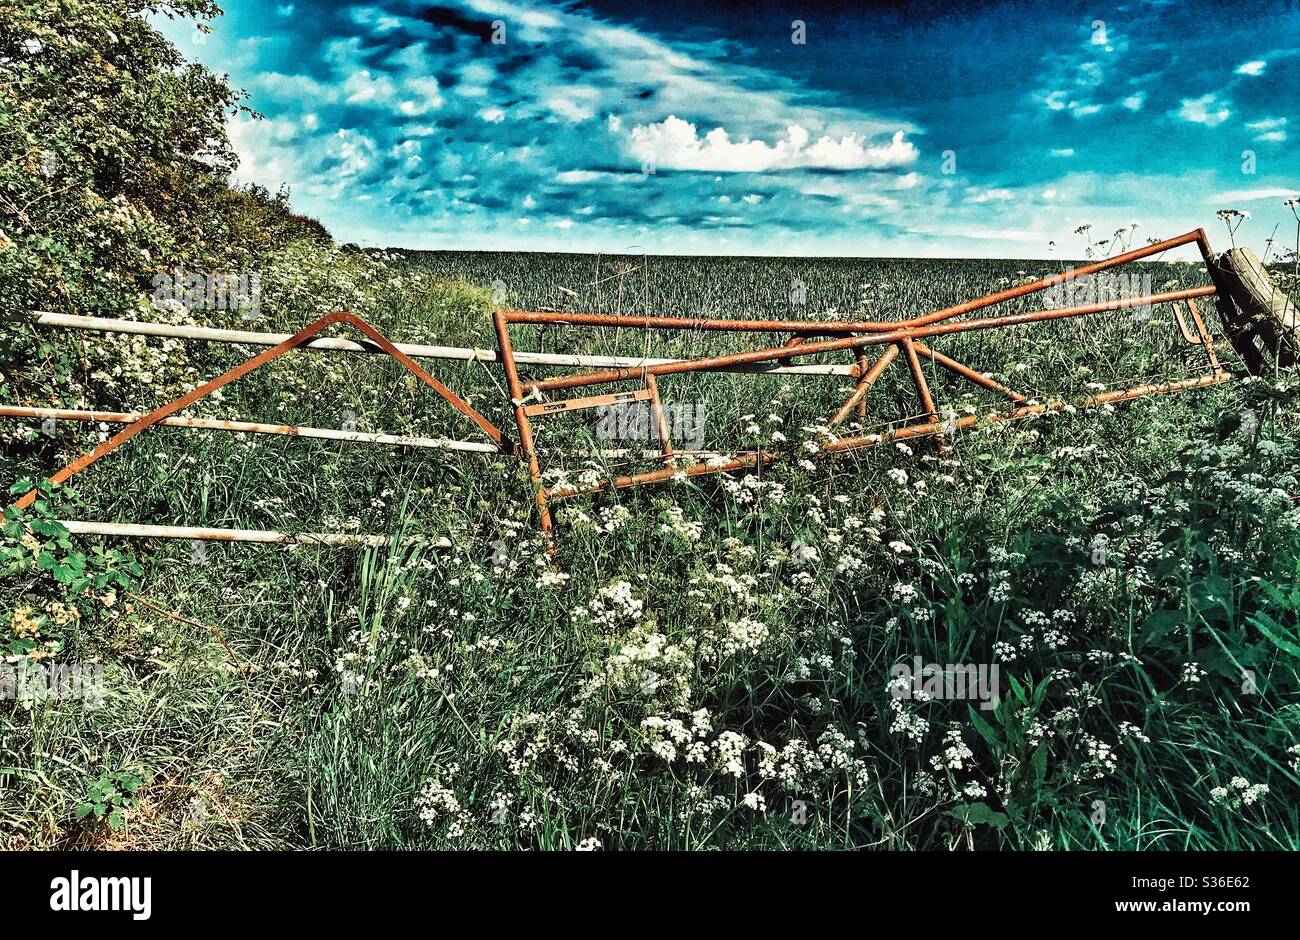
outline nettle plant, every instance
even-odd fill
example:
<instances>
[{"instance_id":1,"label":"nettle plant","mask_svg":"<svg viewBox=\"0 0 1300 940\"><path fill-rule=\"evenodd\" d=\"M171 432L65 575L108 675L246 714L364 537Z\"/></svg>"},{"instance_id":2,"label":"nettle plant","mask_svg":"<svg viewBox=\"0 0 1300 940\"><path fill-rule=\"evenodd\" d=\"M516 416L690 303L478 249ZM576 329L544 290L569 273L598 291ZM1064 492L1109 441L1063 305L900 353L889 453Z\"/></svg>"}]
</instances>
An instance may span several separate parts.
<instances>
[{"instance_id":1,"label":"nettle plant","mask_svg":"<svg viewBox=\"0 0 1300 940\"><path fill-rule=\"evenodd\" d=\"M4 578L0 596L8 610L7 623L0 620L0 647L6 657L37 662L63 653L76 633L117 606L117 592L131 590L143 569L131 554L97 545L87 552L74 547L68 529L54 517L53 502L58 489L54 484L23 479L11 486L10 495L18 495L37 487L39 495L28 512L6 507L0 539L0 578Z\"/></svg>"},{"instance_id":2,"label":"nettle plant","mask_svg":"<svg viewBox=\"0 0 1300 940\"><path fill-rule=\"evenodd\" d=\"M84 800L77 805L76 819L81 820L93 814L96 820L106 819L111 829L118 830L126 825L128 812L139 805L138 791L143 783L143 779L138 773L123 770L104 773L90 783Z\"/></svg>"}]
</instances>

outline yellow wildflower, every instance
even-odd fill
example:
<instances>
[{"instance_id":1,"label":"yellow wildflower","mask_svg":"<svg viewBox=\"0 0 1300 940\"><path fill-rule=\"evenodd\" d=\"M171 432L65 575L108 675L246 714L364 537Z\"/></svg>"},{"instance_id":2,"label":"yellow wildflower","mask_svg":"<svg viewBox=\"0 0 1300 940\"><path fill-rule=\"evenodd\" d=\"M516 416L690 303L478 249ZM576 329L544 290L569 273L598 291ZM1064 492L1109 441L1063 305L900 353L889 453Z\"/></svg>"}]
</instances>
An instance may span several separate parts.
<instances>
[{"instance_id":1,"label":"yellow wildflower","mask_svg":"<svg viewBox=\"0 0 1300 940\"><path fill-rule=\"evenodd\" d=\"M40 622L33 616L34 612L31 607L20 607L14 611L11 617L11 629L18 638L39 636L40 631Z\"/></svg>"}]
</instances>

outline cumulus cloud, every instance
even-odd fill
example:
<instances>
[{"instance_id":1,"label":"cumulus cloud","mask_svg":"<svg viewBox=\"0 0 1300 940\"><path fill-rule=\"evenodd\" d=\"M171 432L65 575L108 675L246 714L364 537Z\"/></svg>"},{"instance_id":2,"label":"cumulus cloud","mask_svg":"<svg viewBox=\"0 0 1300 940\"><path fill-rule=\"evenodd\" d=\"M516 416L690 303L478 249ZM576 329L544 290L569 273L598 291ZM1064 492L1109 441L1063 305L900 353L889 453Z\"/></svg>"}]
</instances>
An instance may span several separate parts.
<instances>
[{"instance_id":1,"label":"cumulus cloud","mask_svg":"<svg viewBox=\"0 0 1300 940\"><path fill-rule=\"evenodd\" d=\"M1250 76L1259 76L1263 74L1266 68L1267 63L1262 60L1253 60L1244 63L1235 70L1235 74Z\"/></svg>"},{"instance_id":2,"label":"cumulus cloud","mask_svg":"<svg viewBox=\"0 0 1300 940\"><path fill-rule=\"evenodd\" d=\"M1227 120L1231 116L1230 103L1222 101L1213 93L1209 93L1198 98L1182 100L1176 114L1182 120L1203 125L1209 127L1215 127Z\"/></svg>"},{"instance_id":3,"label":"cumulus cloud","mask_svg":"<svg viewBox=\"0 0 1300 940\"><path fill-rule=\"evenodd\" d=\"M700 137L696 125L670 114L661 122L633 127L628 136L629 147L641 159L651 159L659 169L733 173L813 168L835 170L883 169L906 166L916 161L918 152L902 131L896 131L887 143L873 145L857 133L848 133L837 139L824 135L813 141L807 129L798 125L787 126L784 137L770 144L762 139L742 138L736 141L724 127L716 127Z\"/></svg>"},{"instance_id":4,"label":"cumulus cloud","mask_svg":"<svg viewBox=\"0 0 1300 940\"><path fill-rule=\"evenodd\" d=\"M395 91L395 84L385 75L372 75L369 70L361 70L348 77L343 84L344 99L351 104L359 104L385 102L392 99Z\"/></svg>"}]
</instances>

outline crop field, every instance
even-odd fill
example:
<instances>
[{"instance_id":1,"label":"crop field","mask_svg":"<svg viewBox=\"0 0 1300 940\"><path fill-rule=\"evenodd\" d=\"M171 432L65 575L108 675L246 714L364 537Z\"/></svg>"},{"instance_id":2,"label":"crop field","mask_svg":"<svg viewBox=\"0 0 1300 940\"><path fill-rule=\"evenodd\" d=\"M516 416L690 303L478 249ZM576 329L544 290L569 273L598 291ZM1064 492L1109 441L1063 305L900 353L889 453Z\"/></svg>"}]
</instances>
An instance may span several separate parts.
<instances>
[{"instance_id":1,"label":"crop field","mask_svg":"<svg viewBox=\"0 0 1300 940\"><path fill-rule=\"evenodd\" d=\"M155 427L38 504L35 516L391 535L374 549L69 539L52 524L36 542L8 525L5 557L49 559L10 579L10 653L102 664L105 696L93 710L73 701L27 702L2 713L0 835L7 847L721 847L1296 848L1296 804L1269 798L1297 784L1296 572L1300 561L1292 383L1260 380L979 430L952 438L942 459L928 440L803 462L797 452L851 387L847 377L711 374L665 380L666 402L696 405L705 448L793 450L776 467L570 501L560 510L554 559L538 535L527 476L515 458ZM315 247L264 274L261 329L289 330L330 309L354 309L395 340L493 347L489 312L496 305L616 310L591 257L368 254ZM781 315L793 279L805 281L810 315L903 318L1046 272L1016 263L635 258L601 261L636 268L642 284L621 310ZM198 403L187 414L473 439L473 428L387 358L298 350ZM1204 369L1163 307L954 337L938 347L1019 389L1046 397ZM6 338L31 352L15 380L55 397L144 410L243 360L253 348L10 327ZM518 330L516 348L663 355L721 352L729 337L692 333L650 341L641 331ZM5 423L6 480L45 474L108 435L108 425ZM899 694L897 668L915 663L997 666L997 699ZM611 444L594 415L548 424L540 443L551 465L565 473L623 470L563 455ZM435 373L503 428L512 428L497 365L436 363ZM903 373L871 393L867 426L917 413ZM1200 265L1152 264L1155 289L1205 283ZM936 399L975 412L991 402L933 375ZM59 592L84 571L96 587L88 603ZM133 316L193 322L190 312L162 307ZM234 313L207 324L247 327ZM410 536L448 537L450 550Z\"/></svg>"}]
</instances>

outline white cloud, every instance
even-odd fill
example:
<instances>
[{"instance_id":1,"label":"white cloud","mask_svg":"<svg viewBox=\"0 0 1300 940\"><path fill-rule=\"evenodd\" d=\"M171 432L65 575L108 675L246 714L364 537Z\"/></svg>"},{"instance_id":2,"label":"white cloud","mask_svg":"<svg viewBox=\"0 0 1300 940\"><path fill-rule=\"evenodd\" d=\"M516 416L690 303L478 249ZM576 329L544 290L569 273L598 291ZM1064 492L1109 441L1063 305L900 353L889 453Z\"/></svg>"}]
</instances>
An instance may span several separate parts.
<instances>
[{"instance_id":1,"label":"white cloud","mask_svg":"<svg viewBox=\"0 0 1300 940\"><path fill-rule=\"evenodd\" d=\"M796 177L791 180L794 189L800 194L839 202L843 210L856 209L867 215L879 215L881 210L892 212L901 208L900 201L884 192L863 185L861 180L843 176L822 176L809 179Z\"/></svg>"},{"instance_id":2,"label":"white cloud","mask_svg":"<svg viewBox=\"0 0 1300 940\"><path fill-rule=\"evenodd\" d=\"M405 115L420 115L442 106L444 101L438 81L433 77L415 75L404 78L402 82L402 92L409 97L400 104L399 109Z\"/></svg>"},{"instance_id":3,"label":"white cloud","mask_svg":"<svg viewBox=\"0 0 1300 940\"><path fill-rule=\"evenodd\" d=\"M1051 150L1051 156L1056 157L1066 158L1075 156L1075 150L1072 148L1060 148Z\"/></svg>"},{"instance_id":4,"label":"white cloud","mask_svg":"<svg viewBox=\"0 0 1300 940\"><path fill-rule=\"evenodd\" d=\"M1136 112L1143 108L1147 97L1146 92L1139 92L1122 99L1121 104L1125 109Z\"/></svg>"},{"instance_id":5,"label":"white cloud","mask_svg":"<svg viewBox=\"0 0 1300 940\"><path fill-rule=\"evenodd\" d=\"M1067 111L1075 117L1086 117L1098 113L1103 109L1103 105L1091 102L1084 102L1072 99L1067 91L1057 90L1045 95L1042 99L1048 109L1054 111Z\"/></svg>"},{"instance_id":6,"label":"white cloud","mask_svg":"<svg viewBox=\"0 0 1300 940\"><path fill-rule=\"evenodd\" d=\"M1286 199L1296 197L1300 192L1294 189L1274 188L1258 188L1254 189L1230 191L1216 194L1206 198L1206 203L1222 203L1245 202L1273 199Z\"/></svg>"},{"instance_id":7,"label":"white cloud","mask_svg":"<svg viewBox=\"0 0 1300 940\"><path fill-rule=\"evenodd\" d=\"M381 36L400 28L402 24L402 20L386 13L377 7L367 6L355 6L348 11L354 23L368 28L376 34Z\"/></svg>"},{"instance_id":8,"label":"white cloud","mask_svg":"<svg viewBox=\"0 0 1300 940\"><path fill-rule=\"evenodd\" d=\"M905 139L904 131L896 131L888 144L873 146L860 134L849 132L837 140L825 135L810 144L810 133L803 127L794 123L786 128L786 136L772 144L748 138L733 141L726 128L717 127L700 137L694 124L671 115L659 123L634 126L628 137L631 152L640 158L652 157L657 168L717 172L761 172L802 167L844 170L859 169L882 169L902 166L915 162L918 153L914 145Z\"/></svg>"},{"instance_id":9,"label":"white cloud","mask_svg":"<svg viewBox=\"0 0 1300 940\"><path fill-rule=\"evenodd\" d=\"M1246 127L1256 133L1255 141L1263 142L1284 142L1287 138L1286 129L1287 117L1277 117L1275 118L1265 118L1258 121L1246 123Z\"/></svg>"},{"instance_id":10,"label":"white cloud","mask_svg":"<svg viewBox=\"0 0 1300 940\"><path fill-rule=\"evenodd\" d=\"M372 166L376 150L375 141L366 134L348 129L340 129L336 134L338 145L332 152L340 159L336 171L340 176L349 177L359 175Z\"/></svg>"},{"instance_id":11,"label":"white cloud","mask_svg":"<svg viewBox=\"0 0 1300 940\"><path fill-rule=\"evenodd\" d=\"M1051 48L1042 57L1037 89L1032 95L1050 111L1065 111L1077 118L1087 118L1100 113L1114 103L1108 99L1108 90L1118 86L1116 72L1129 55L1129 41L1127 36L1117 34L1110 23L1093 28L1086 21L1077 28L1084 37L1082 43L1074 42L1059 49Z\"/></svg>"},{"instance_id":12,"label":"white cloud","mask_svg":"<svg viewBox=\"0 0 1300 940\"><path fill-rule=\"evenodd\" d=\"M599 92L595 89L589 88L583 89L566 88L558 89L544 100L543 106L557 116L570 123L582 123L591 119L595 116Z\"/></svg>"},{"instance_id":13,"label":"white cloud","mask_svg":"<svg viewBox=\"0 0 1300 940\"><path fill-rule=\"evenodd\" d=\"M1014 199L1015 195L1013 191L1005 188L991 188L978 193L967 200L969 203L981 204L992 202L1004 202Z\"/></svg>"},{"instance_id":14,"label":"white cloud","mask_svg":"<svg viewBox=\"0 0 1300 940\"><path fill-rule=\"evenodd\" d=\"M1253 76L1258 76L1264 73L1267 63L1262 60L1253 60L1242 64L1235 70L1235 74Z\"/></svg>"},{"instance_id":15,"label":"white cloud","mask_svg":"<svg viewBox=\"0 0 1300 940\"><path fill-rule=\"evenodd\" d=\"M594 171L580 170L561 171L556 177L557 181L564 184L580 184L593 182L601 178L602 174Z\"/></svg>"},{"instance_id":16,"label":"white cloud","mask_svg":"<svg viewBox=\"0 0 1300 940\"><path fill-rule=\"evenodd\" d=\"M666 41L634 25L619 26L580 6L566 5L535 14L508 0L467 0L473 19L505 18L514 55L486 56L478 37L453 30L431 39L409 3L398 6L383 0L355 0L343 9L344 34L303 40L293 23L278 23L270 40L301 56L262 56L260 60L300 74L259 76L256 61L248 65L257 97L280 85L270 110L286 123L244 128L239 150L249 155L245 170L272 188L288 180L304 208L355 239L359 222L339 207L368 198L375 216L365 216L366 237L391 242L418 230L421 242L502 224L522 236L505 205L533 218L526 234L537 239L578 236L624 227L630 233L686 232L703 220L766 232L825 232L841 212L887 223L901 210L928 202L934 181L918 169L921 128L901 117L839 102L765 64L746 64L722 38ZM687 168L699 174L670 187L641 172L644 149L660 175ZM555 52L520 55L517 45L531 29ZM573 123L583 134L543 133ZM402 30L390 29L389 13L406 18ZM810 187L817 198L797 198L802 187ZM725 191L731 196L725 210L716 197Z\"/></svg>"},{"instance_id":17,"label":"white cloud","mask_svg":"<svg viewBox=\"0 0 1300 940\"><path fill-rule=\"evenodd\" d=\"M236 114L227 121L227 130L232 146L239 158L239 165L236 176L240 181L256 183L272 190L278 189L284 182L297 182L296 151L292 148L280 146L277 142L274 120L258 120L242 114Z\"/></svg>"},{"instance_id":18,"label":"white cloud","mask_svg":"<svg viewBox=\"0 0 1300 940\"><path fill-rule=\"evenodd\" d=\"M391 99L395 91L395 83L385 74L374 75L368 70L364 69L350 75L342 85L348 103L357 104L379 103Z\"/></svg>"},{"instance_id":19,"label":"white cloud","mask_svg":"<svg viewBox=\"0 0 1300 940\"><path fill-rule=\"evenodd\" d=\"M1019 229L1004 229L963 225L916 229L917 233L951 238L1026 243L1037 242L1045 245L1049 237L1043 233Z\"/></svg>"},{"instance_id":20,"label":"white cloud","mask_svg":"<svg viewBox=\"0 0 1300 940\"><path fill-rule=\"evenodd\" d=\"M1211 93L1194 99L1183 99L1176 116L1188 122L1201 124L1208 127L1215 127L1227 120L1231 116L1230 103L1219 100L1215 94Z\"/></svg>"},{"instance_id":21,"label":"white cloud","mask_svg":"<svg viewBox=\"0 0 1300 940\"><path fill-rule=\"evenodd\" d=\"M334 101L338 98L338 89L322 83L307 75L292 75L273 71L256 74L251 83L254 90L264 92L290 100L308 100L316 104Z\"/></svg>"}]
</instances>

